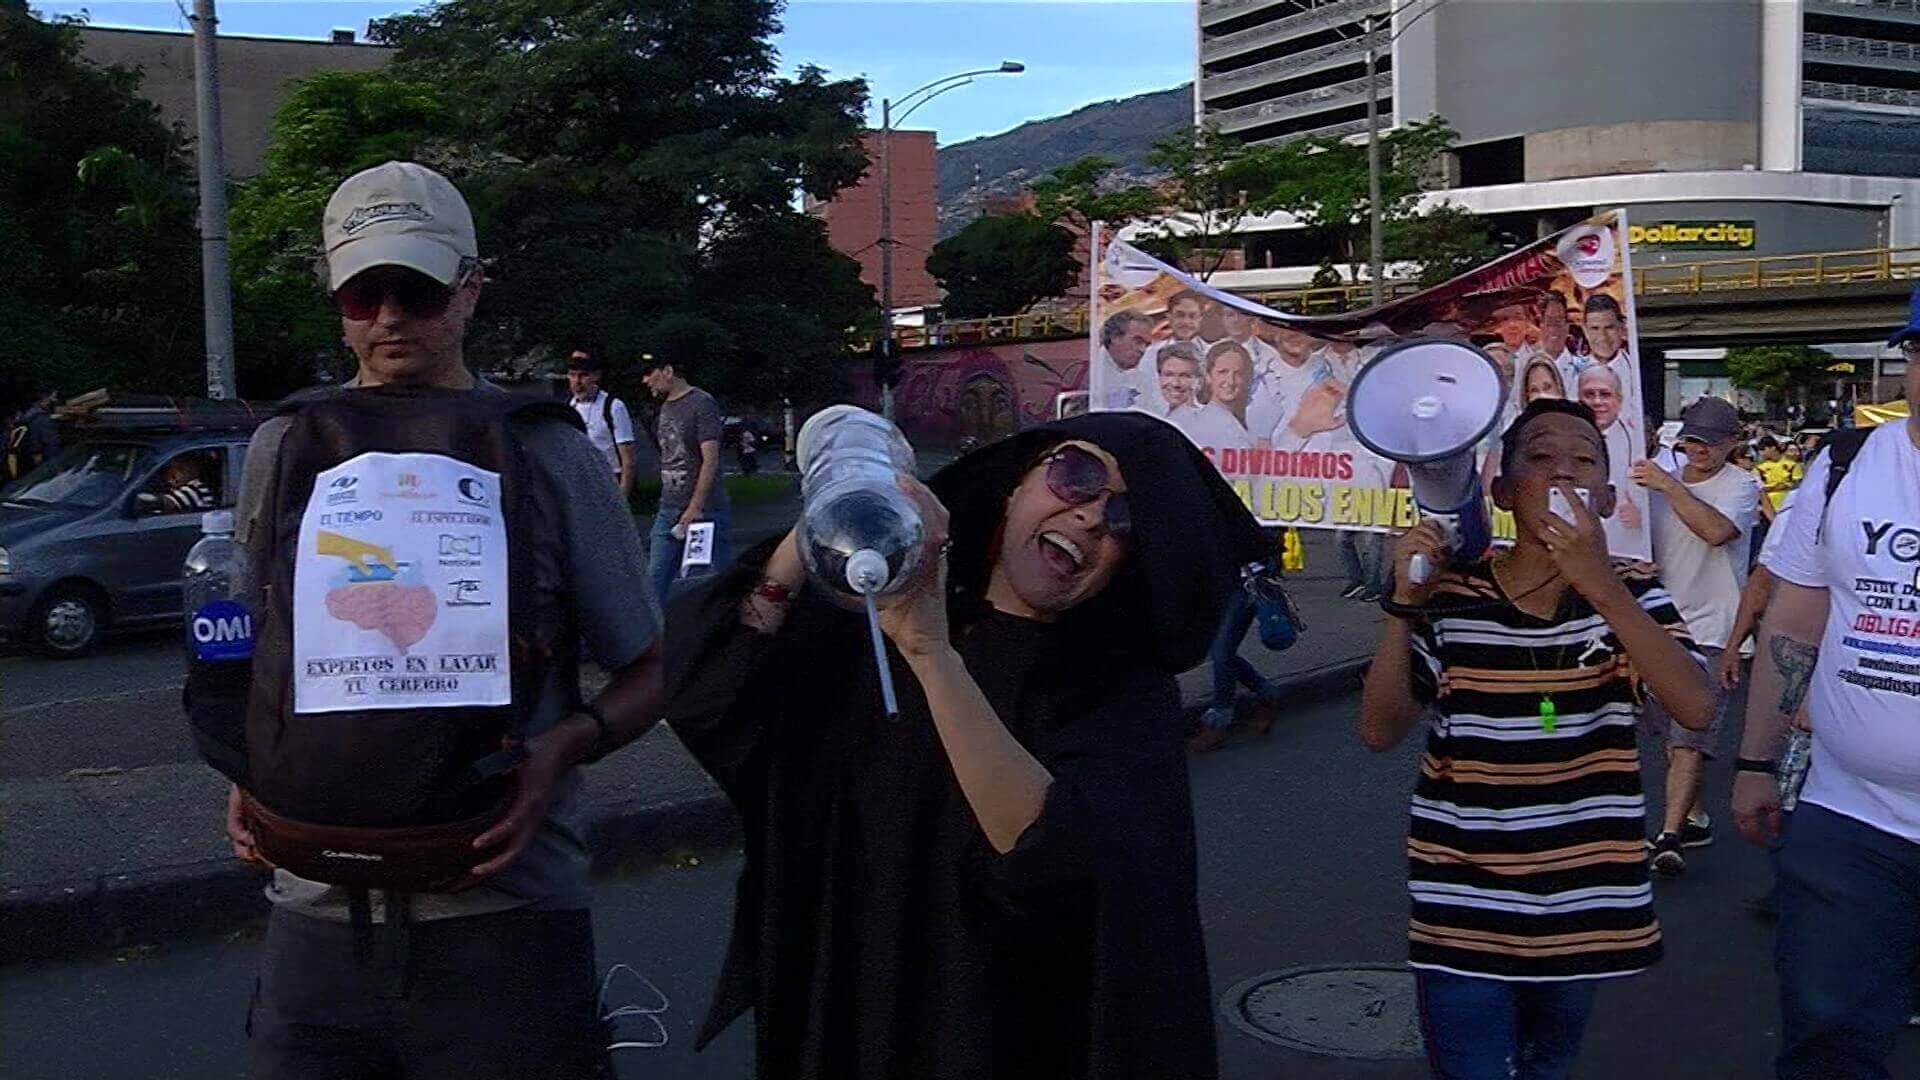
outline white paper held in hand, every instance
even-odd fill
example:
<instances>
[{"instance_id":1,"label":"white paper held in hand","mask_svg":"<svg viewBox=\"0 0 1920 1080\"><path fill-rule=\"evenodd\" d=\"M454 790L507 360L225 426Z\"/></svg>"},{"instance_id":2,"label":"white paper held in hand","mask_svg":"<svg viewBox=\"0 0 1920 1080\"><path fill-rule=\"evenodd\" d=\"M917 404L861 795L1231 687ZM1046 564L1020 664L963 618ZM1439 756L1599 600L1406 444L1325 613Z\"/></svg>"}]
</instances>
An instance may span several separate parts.
<instances>
[{"instance_id":1,"label":"white paper held in hand","mask_svg":"<svg viewBox=\"0 0 1920 1080\"><path fill-rule=\"evenodd\" d=\"M685 577L693 569L711 566L713 559L713 545L715 522L695 522L687 527L679 575Z\"/></svg>"}]
</instances>

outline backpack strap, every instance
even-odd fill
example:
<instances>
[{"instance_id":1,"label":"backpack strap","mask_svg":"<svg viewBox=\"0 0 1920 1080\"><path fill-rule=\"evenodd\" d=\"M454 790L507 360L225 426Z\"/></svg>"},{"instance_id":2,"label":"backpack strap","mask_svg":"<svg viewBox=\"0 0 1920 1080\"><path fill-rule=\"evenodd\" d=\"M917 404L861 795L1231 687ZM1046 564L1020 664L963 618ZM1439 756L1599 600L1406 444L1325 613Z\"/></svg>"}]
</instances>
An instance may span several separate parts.
<instances>
[{"instance_id":1,"label":"backpack strap","mask_svg":"<svg viewBox=\"0 0 1920 1080\"><path fill-rule=\"evenodd\" d=\"M1823 541L1828 505L1872 432L1872 428L1854 428L1837 431L1822 450L1828 455L1829 469L1824 488L1819 522L1816 527L1815 542Z\"/></svg>"},{"instance_id":2,"label":"backpack strap","mask_svg":"<svg viewBox=\"0 0 1920 1080\"><path fill-rule=\"evenodd\" d=\"M603 406L603 420L608 430L610 442L617 448L618 443L616 431L613 420L613 410L614 400L613 395L603 390L602 394Z\"/></svg>"}]
</instances>

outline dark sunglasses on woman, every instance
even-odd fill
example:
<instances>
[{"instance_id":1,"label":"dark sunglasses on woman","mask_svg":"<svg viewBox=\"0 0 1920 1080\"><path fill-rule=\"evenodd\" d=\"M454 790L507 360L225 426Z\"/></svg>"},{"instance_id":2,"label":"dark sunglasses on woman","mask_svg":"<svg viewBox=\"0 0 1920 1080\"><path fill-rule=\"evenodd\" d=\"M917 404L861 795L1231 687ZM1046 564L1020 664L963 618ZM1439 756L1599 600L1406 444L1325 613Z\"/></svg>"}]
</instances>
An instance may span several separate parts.
<instances>
[{"instance_id":1,"label":"dark sunglasses on woman","mask_svg":"<svg viewBox=\"0 0 1920 1080\"><path fill-rule=\"evenodd\" d=\"M381 266L364 271L351 278L332 294L335 307L343 317L357 322L370 321L378 316L388 298L392 298L410 317L421 319L437 318L446 312L456 292L471 274L462 274L453 286L445 285L420 272L401 266Z\"/></svg>"},{"instance_id":2,"label":"dark sunglasses on woman","mask_svg":"<svg viewBox=\"0 0 1920 1080\"><path fill-rule=\"evenodd\" d=\"M1045 484L1055 497L1072 506L1083 506L1105 495L1104 518L1107 531L1119 539L1129 538L1132 531L1130 504L1124 493L1114 491L1107 484L1109 474L1106 462L1085 448L1068 445L1053 451L1043 459Z\"/></svg>"}]
</instances>

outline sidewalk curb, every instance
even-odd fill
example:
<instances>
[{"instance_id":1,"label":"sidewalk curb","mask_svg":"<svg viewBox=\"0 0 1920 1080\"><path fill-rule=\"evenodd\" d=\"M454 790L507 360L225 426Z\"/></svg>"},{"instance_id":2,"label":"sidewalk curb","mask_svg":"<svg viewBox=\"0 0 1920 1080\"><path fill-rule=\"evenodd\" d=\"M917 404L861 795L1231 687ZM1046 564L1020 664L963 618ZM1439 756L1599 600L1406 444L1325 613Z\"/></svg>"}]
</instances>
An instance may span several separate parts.
<instances>
[{"instance_id":1,"label":"sidewalk curb","mask_svg":"<svg viewBox=\"0 0 1920 1080\"><path fill-rule=\"evenodd\" d=\"M226 930L267 913L263 875L228 859L213 859L31 888L12 889L0 896L0 965L62 959L189 934ZM594 871L601 874L635 858L659 857L675 851L721 847L739 840L739 822L725 796L716 791L673 802L647 803L635 800L600 806L585 826ZM1278 680L1285 698L1343 693L1357 687L1371 656L1362 656L1327 664ZM1191 716L1205 708L1203 702L1186 704L1183 711Z\"/></svg>"}]
</instances>

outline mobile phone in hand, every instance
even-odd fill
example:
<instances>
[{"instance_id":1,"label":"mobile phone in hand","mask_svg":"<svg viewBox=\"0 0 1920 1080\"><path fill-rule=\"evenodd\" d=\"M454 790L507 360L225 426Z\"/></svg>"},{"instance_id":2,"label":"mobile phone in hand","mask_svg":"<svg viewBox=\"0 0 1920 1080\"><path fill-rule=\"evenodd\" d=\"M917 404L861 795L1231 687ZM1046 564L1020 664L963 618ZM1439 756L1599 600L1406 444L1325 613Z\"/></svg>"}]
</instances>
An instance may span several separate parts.
<instances>
[{"instance_id":1,"label":"mobile phone in hand","mask_svg":"<svg viewBox=\"0 0 1920 1080\"><path fill-rule=\"evenodd\" d=\"M1548 490L1548 510L1569 523L1577 523L1578 519L1560 487L1553 487ZM1583 488L1574 488L1575 493L1582 504L1591 510L1591 490Z\"/></svg>"}]
</instances>

